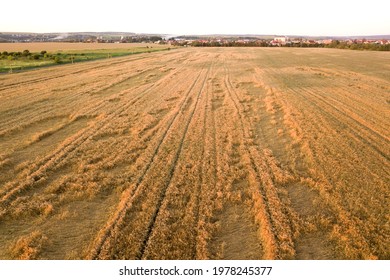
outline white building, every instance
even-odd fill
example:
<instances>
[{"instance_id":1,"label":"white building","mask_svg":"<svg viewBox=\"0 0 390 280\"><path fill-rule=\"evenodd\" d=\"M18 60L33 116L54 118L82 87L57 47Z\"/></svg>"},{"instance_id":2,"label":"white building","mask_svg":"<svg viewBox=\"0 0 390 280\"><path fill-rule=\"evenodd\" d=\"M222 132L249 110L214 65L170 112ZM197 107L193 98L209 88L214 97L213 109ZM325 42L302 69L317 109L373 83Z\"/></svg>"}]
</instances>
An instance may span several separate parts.
<instances>
[{"instance_id":1,"label":"white building","mask_svg":"<svg viewBox=\"0 0 390 280\"><path fill-rule=\"evenodd\" d=\"M285 36L280 36L282 37L276 37L275 36L274 41L278 42L282 44L285 44L288 40L289 39Z\"/></svg>"}]
</instances>

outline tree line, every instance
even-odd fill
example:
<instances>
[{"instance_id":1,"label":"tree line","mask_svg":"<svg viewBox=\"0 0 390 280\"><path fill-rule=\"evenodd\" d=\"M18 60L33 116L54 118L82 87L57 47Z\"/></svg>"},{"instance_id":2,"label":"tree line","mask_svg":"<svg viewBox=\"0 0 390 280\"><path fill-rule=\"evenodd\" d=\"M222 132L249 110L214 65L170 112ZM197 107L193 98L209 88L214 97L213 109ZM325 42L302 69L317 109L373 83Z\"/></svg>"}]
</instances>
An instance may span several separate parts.
<instances>
[{"instance_id":1,"label":"tree line","mask_svg":"<svg viewBox=\"0 0 390 280\"><path fill-rule=\"evenodd\" d=\"M319 43L318 42L312 43L301 41L303 42L290 42L285 44L275 45L270 42L272 41L261 40L244 42L232 41L223 41L225 42L217 41L194 41L189 45L196 47L290 47L313 48L333 48L342 49L361 50L384 51L390 51L390 44L385 44L385 45L374 43L355 43L357 42L349 43L346 41L342 41L336 40L329 44ZM186 41L181 43L176 43L179 45L187 45Z\"/></svg>"},{"instance_id":2,"label":"tree line","mask_svg":"<svg viewBox=\"0 0 390 280\"><path fill-rule=\"evenodd\" d=\"M24 50L23 52L11 52L3 51L0 55L0 60L10 60L8 61L22 60L26 61L27 60L53 60L54 63L60 64L64 62L64 59L68 59L69 61L73 61L74 57L75 59L76 54L65 54L59 53L55 54L51 54L44 50L40 52L33 53L28 50ZM79 56L84 56L84 54L79 54Z\"/></svg>"}]
</instances>

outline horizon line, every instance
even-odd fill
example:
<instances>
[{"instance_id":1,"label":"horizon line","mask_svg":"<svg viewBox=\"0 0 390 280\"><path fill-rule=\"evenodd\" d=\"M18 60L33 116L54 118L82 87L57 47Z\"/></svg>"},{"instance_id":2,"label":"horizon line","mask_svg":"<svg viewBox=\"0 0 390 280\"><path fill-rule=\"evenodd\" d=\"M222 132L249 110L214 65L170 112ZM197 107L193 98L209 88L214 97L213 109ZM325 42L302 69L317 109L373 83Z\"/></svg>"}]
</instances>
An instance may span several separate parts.
<instances>
[{"instance_id":1,"label":"horizon line","mask_svg":"<svg viewBox=\"0 0 390 280\"><path fill-rule=\"evenodd\" d=\"M258 33L257 34L251 33L218 33L206 34L208 33L200 34L195 34L187 33L189 34L168 33L142 32L120 31L76 31L56 32L58 31L52 32L48 32L16 31L0 31L0 33L9 33L38 34L55 34L78 33L130 33L138 35L163 35L186 36L275 36L298 37L361 37L368 36L366 37L383 36L390 36L390 34L376 34L368 35L370 34L354 35L325 35L295 34L273 33L266 33L262 34Z\"/></svg>"}]
</instances>

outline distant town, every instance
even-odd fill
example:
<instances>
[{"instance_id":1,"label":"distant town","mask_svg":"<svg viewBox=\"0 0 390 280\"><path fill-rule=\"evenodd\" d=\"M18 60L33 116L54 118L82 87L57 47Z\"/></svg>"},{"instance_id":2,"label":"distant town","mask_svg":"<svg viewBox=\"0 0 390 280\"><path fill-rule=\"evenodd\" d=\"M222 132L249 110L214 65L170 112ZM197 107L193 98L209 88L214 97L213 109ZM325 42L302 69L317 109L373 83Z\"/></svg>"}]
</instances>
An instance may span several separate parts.
<instances>
[{"instance_id":1,"label":"distant town","mask_svg":"<svg viewBox=\"0 0 390 280\"><path fill-rule=\"evenodd\" d=\"M4 32L0 34L0 43L5 42L13 42L17 43L26 42L72 42L95 43L140 43L169 44L174 46L195 47L261 47L326 47L346 49L390 51L390 35L367 36L345 37L312 37L308 36L252 35L215 35L193 36L180 36L156 34L144 34L112 32L104 32L100 33L92 32L62 33L14 33Z\"/></svg>"}]
</instances>

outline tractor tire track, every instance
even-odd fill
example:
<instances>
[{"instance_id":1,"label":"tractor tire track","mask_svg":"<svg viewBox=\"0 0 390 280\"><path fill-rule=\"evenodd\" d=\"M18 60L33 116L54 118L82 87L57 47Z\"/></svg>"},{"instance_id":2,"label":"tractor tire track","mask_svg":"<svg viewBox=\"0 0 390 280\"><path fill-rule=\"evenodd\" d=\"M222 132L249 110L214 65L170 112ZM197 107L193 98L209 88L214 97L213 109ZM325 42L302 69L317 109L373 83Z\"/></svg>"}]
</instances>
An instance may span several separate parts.
<instances>
[{"instance_id":1,"label":"tractor tire track","mask_svg":"<svg viewBox=\"0 0 390 280\"><path fill-rule=\"evenodd\" d=\"M138 93L137 96L130 100L125 104L115 110L105 117L104 121L84 129L69 139L65 141L61 147L57 149L51 154L45 157L37 163L33 167L26 176L24 183L12 182L7 184L1 189L0 198L0 207L4 209L12 201L23 191L32 187L39 179L43 177L46 171L56 166L72 153L79 149L82 144L95 135L107 125L118 115L127 110L131 107L147 93L152 91L158 85L152 84L146 89ZM5 210L0 211L0 213Z\"/></svg>"},{"instance_id":2,"label":"tractor tire track","mask_svg":"<svg viewBox=\"0 0 390 280\"><path fill-rule=\"evenodd\" d=\"M183 149L183 145L190 125L192 121L197 108L198 108L198 104L201 97L210 71L211 63L206 73L200 89L197 95L193 110L192 110L187 122L185 125L184 131L182 137L180 138L180 142L179 147L175 155L174 160L169 172L169 178L162 190L162 195L158 201L156 209L148 226L148 230L141 247L139 256L141 260L144 255L147 245L155 224L157 217L158 216L163 202L165 198L176 169L177 163L181 154ZM199 193L199 188L198 191Z\"/></svg>"},{"instance_id":3,"label":"tractor tire track","mask_svg":"<svg viewBox=\"0 0 390 280\"><path fill-rule=\"evenodd\" d=\"M186 105L190 97L191 91L195 86L201 76L202 72L200 72L197 76L194 81L190 86L186 94L186 96L183 100L178 109L168 124L157 145L149 161L140 175L137 180L134 187L126 197L127 197L126 201L120 203L121 207L117 210L114 216L108 223L105 228L101 231L100 236L93 247L88 257L90 259L98 259L101 251L104 244L107 240L113 233L114 228L123 223L126 213L131 206L133 198L137 193L139 187L143 181L146 175L152 166L154 161L160 150L164 141L167 137L174 123L183 109Z\"/></svg>"},{"instance_id":4,"label":"tractor tire track","mask_svg":"<svg viewBox=\"0 0 390 280\"><path fill-rule=\"evenodd\" d=\"M269 239L268 244L264 244L265 256L272 259L277 258L292 258L295 253L293 243L291 239L291 230L289 222L282 209L282 205L278 197L269 169L256 148L249 146L252 137L245 127L252 127L245 118L243 113L238 104L241 104L238 96L231 82L230 77L229 69L225 68L226 75L224 80L225 86L233 103L239 117L239 121L241 128L242 137L250 163L250 171L254 174L258 184L257 189L261 192L261 197L264 203L263 207L268 221L262 221L265 225L264 231L266 231ZM282 232L287 231L287 236ZM279 245L284 244L283 247ZM271 236L268 235L272 232Z\"/></svg>"}]
</instances>

